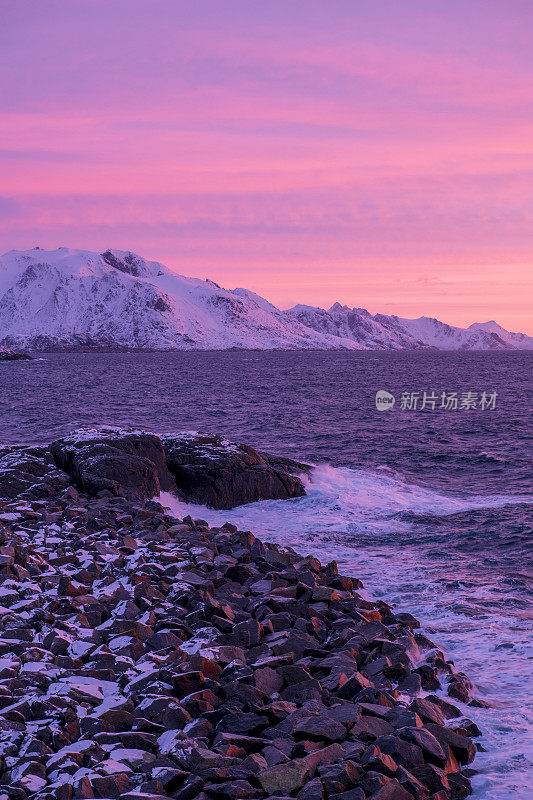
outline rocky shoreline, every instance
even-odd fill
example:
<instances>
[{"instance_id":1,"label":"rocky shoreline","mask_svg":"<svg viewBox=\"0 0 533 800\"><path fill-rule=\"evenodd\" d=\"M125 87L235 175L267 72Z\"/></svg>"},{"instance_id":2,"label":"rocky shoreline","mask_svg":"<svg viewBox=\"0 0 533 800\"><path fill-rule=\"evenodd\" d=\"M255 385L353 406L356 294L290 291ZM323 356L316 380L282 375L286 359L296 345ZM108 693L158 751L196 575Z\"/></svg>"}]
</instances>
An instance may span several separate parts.
<instances>
[{"instance_id":1,"label":"rocky shoreline","mask_svg":"<svg viewBox=\"0 0 533 800\"><path fill-rule=\"evenodd\" d=\"M6 347L0 346L0 361L32 360L33 357L28 353L24 351L16 350Z\"/></svg>"},{"instance_id":2,"label":"rocky shoreline","mask_svg":"<svg viewBox=\"0 0 533 800\"><path fill-rule=\"evenodd\" d=\"M165 485L182 497L187 491L225 505L270 491L295 496L306 490L293 471L307 467L216 438L184 434L164 440L144 432L108 430L79 432L47 448L0 448L0 702L0 800L98 798L198 800L277 797L301 800L455 800L471 794L468 766L474 759L479 731L453 702L472 703L469 682L419 630L419 623L407 613L397 614L384 603L367 601L356 577L339 575L336 565L261 541L229 524L213 529L200 519L175 519L152 497Z\"/></svg>"}]
</instances>

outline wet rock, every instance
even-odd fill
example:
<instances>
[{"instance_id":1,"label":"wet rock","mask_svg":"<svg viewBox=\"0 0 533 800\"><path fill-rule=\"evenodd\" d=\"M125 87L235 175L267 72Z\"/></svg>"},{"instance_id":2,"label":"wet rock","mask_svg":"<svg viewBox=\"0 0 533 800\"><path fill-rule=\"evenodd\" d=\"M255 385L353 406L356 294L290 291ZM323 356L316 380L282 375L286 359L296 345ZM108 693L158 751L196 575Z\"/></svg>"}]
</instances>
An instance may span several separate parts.
<instances>
[{"instance_id":1,"label":"wet rock","mask_svg":"<svg viewBox=\"0 0 533 800\"><path fill-rule=\"evenodd\" d=\"M414 796L415 800L428 800L430 793L429 789L410 772L400 765L394 777L400 782L402 786Z\"/></svg>"},{"instance_id":2,"label":"wet rock","mask_svg":"<svg viewBox=\"0 0 533 800\"><path fill-rule=\"evenodd\" d=\"M478 726L472 721L468 719L460 719L460 727L468 737L474 737L481 736L482 733Z\"/></svg>"},{"instance_id":3,"label":"wet rock","mask_svg":"<svg viewBox=\"0 0 533 800\"><path fill-rule=\"evenodd\" d=\"M259 773L259 780L262 787L268 795L279 793L291 793L301 788L310 776L312 771L310 765L306 759L297 759L271 767L266 771Z\"/></svg>"},{"instance_id":4,"label":"wet rock","mask_svg":"<svg viewBox=\"0 0 533 800\"><path fill-rule=\"evenodd\" d=\"M472 687L471 683L464 675L454 675L451 676L447 691L448 696L459 700L464 703L469 703L471 699L470 691Z\"/></svg>"},{"instance_id":5,"label":"wet rock","mask_svg":"<svg viewBox=\"0 0 533 800\"><path fill-rule=\"evenodd\" d=\"M466 736L461 735L452 728L440 726L429 722L426 729L432 734L442 747L449 746L458 760L460 764L466 765L470 763L474 760L476 749L472 741Z\"/></svg>"},{"instance_id":6,"label":"wet rock","mask_svg":"<svg viewBox=\"0 0 533 800\"><path fill-rule=\"evenodd\" d=\"M472 790L470 782L467 777L458 772L453 773L449 773L448 778L450 789L450 793L452 800L463 800L469 796Z\"/></svg>"},{"instance_id":7,"label":"wet rock","mask_svg":"<svg viewBox=\"0 0 533 800\"><path fill-rule=\"evenodd\" d=\"M203 504L213 508L229 509L239 505L265 499L286 499L304 495L305 491L298 474L309 469L306 465L291 461L260 454L249 446L229 442L223 438L211 435L176 435L162 437L168 467L175 477L179 495L188 502Z\"/></svg>"},{"instance_id":8,"label":"wet rock","mask_svg":"<svg viewBox=\"0 0 533 800\"><path fill-rule=\"evenodd\" d=\"M459 708L442 698L436 695L428 695L425 699L436 705L441 709L443 716L445 720L457 718L462 716L462 713Z\"/></svg>"},{"instance_id":9,"label":"wet rock","mask_svg":"<svg viewBox=\"0 0 533 800\"><path fill-rule=\"evenodd\" d=\"M417 714L422 721L434 723L440 726L444 725L444 716L441 708L437 705L433 703L427 698L416 698L409 706L409 710Z\"/></svg>"},{"instance_id":10,"label":"wet rock","mask_svg":"<svg viewBox=\"0 0 533 800\"><path fill-rule=\"evenodd\" d=\"M412 671L420 676L422 687L425 690L435 690L440 688L440 683L436 668L428 664L424 664Z\"/></svg>"},{"instance_id":11,"label":"wet rock","mask_svg":"<svg viewBox=\"0 0 533 800\"><path fill-rule=\"evenodd\" d=\"M419 727L413 728L404 728L400 729L399 734L401 737L418 746L422 751L427 760L440 766L444 766L446 762L446 756L441 746L438 741L427 729Z\"/></svg>"},{"instance_id":12,"label":"wet rock","mask_svg":"<svg viewBox=\"0 0 533 800\"><path fill-rule=\"evenodd\" d=\"M390 755L397 764L411 770L412 765L424 765L423 751L418 746L403 739L398 736L384 735L375 740L375 745L385 754Z\"/></svg>"},{"instance_id":13,"label":"wet rock","mask_svg":"<svg viewBox=\"0 0 533 800\"><path fill-rule=\"evenodd\" d=\"M431 764L416 764L411 770L414 776L433 793L443 791L448 793L450 788L447 775L443 770Z\"/></svg>"},{"instance_id":14,"label":"wet rock","mask_svg":"<svg viewBox=\"0 0 533 800\"><path fill-rule=\"evenodd\" d=\"M376 794L372 795L372 800L413 800L413 795L402 786L397 779L393 778L381 787Z\"/></svg>"}]
</instances>

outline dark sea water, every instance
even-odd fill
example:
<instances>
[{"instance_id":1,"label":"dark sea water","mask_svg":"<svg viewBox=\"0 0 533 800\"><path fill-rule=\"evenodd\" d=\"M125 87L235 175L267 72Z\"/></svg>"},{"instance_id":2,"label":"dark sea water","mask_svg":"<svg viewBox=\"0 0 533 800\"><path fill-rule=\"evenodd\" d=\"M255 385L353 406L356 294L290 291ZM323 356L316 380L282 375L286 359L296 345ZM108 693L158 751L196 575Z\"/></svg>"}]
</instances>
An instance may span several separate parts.
<instances>
[{"instance_id":1,"label":"dark sea water","mask_svg":"<svg viewBox=\"0 0 533 800\"><path fill-rule=\"evenodd\" d=\"M48 442L78 426L106 423L141 426L161 433L176 430L201 430L220 433L263 449L317 464L303 499L257 503L227 512L215 512L165 499L178 514L192 513L213 522L233 521L267 539L338 561L341 569L362 579L368 592L418 616L429 633L473 680L478 694L493 705L490 710L464 709L485 732L473 780L476 798L530 800L533 796L533 695L532 516L531 382L533 353L236 352L141 353L137 354L48 354L29 362L0 362L0 441L6 443ZM475 393L476 409L440 409L442 392ZM424 392L436 394L435 410L401 410L401 393L419 393L419 406ZM397 398L392 411L377 411L374 394L384 388ZM497 394L494 410L480 409L482 392Z\"/></svg>"}]
</instances>

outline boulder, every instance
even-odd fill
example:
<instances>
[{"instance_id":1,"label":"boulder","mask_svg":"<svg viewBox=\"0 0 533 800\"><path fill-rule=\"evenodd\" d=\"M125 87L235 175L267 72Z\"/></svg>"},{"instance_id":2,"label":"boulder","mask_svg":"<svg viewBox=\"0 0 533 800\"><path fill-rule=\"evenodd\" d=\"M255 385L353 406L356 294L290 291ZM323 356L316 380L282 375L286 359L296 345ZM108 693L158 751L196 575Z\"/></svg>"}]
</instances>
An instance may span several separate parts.
<instances>
[{"instance_id":1,"label":"boulder","mask_svg":"<svg viewBox=\"0 0 533 800\"><path fill-rule=\"evenodd\" d=\"M160 494L160 490L169 491L174 489L175 483L166 466L165 455L160 439L156 435L147 432L109 427L95 429L81 429L51 444L50 449L57 466L68 473L81 490L91 495L95 495L102 490L107 490L115 495L121 495L130 499L151 498Z\"/></svg>"},{"instance_id":2,"label":"boulder","mask_svg":"<svg viewBox=\"0 0 533 800\"><path fill-rule=\"evenodd\" d=\"M344 725L333 719L326 713L321 713L302 718L295 724L294 733L302 735L310 739L333 741L343 740L346 736L346 729Z\"/></svg>"},{"instance_id":3,"label":"boulder","mask_svg":"<svg viewBox=\"0 0 533 800\"><path fill-rule=\"evenodd\" d=\"M272 767L259 773L259 780L264 791L270 795L283 792L290 793L302 788L309 779L312 770L306 759L295 759L284 764L280 764Z\"/></svg>"},{"instance_id":4,"label":"boulder","mask_svg":"<svg viewBox=\"0 0 533 800\"><path fill-rule=\"evenodd\" d=\"M396 650L409 647L409 633L381 604L365 600L355 589L358 580L339 575L337 567L262 542L230 525L215 529L190 518L179 524L154 500L139 502L102 493L93 499L69 486L47 500L0 500L0 737L2 744L0 800L69 800L94 797L127 800L292 800L461 800L470 793L470 783L459 767L472 761L477 750L467 734L480 734L473 722L463 718L450 728L439 723L460 712L438 696L413 699L408 708L385 674ZM18 448L16 458L41 481L56 469L50 448ZM158 484L165 464L151 460L131 432L126 455L149 461ZM91 450L80 447L71 460L97 475L99 450L90 463ZM339 599L312 602L316 587L335 589ZM357 669L379 664L372 681ZM116 430L103 444L119 452ZM13 448L0 448L0 458L12 455ZM368 621L361 612L381 615Z\"/></svg>"},{"instance_id":5,"label":"boulder","mask_svg":"<svg viewBox=\"0 0 533 800\"><path fill-rule=\"evenodd\" d=\"M23 351L17 351L10 348L4 347L0 347L0 361L30 360L32 360L32 356L27 353Z\"/></svg>"},{"instance_id":6,"label":"boulder","mask_svg":"<svg viewBox=\"0 0 533 800\"><path fill-rule=\"evenodd\" d=\"M383 785L375 795L373 795L372 800L414 800L414 796L403 787L396 779L392 779Z\"/></svg>"},{"instance_id":7,"label":"boulder","mask_svg":"<svg viewBox=\"0 0 533 800\"><path fill-rule=\"evenodd\" d=\"M204 434L187 434L181 433L162 437L168 467L176 481L178 495L187 502L201 504L217 509L230 509L236 506L266 499L287 499L304 495L305 491L299 474L310 471L308 465L282 458L261 454L247 445L230 442L219 436Z\"/></svg>"}]
</instances>

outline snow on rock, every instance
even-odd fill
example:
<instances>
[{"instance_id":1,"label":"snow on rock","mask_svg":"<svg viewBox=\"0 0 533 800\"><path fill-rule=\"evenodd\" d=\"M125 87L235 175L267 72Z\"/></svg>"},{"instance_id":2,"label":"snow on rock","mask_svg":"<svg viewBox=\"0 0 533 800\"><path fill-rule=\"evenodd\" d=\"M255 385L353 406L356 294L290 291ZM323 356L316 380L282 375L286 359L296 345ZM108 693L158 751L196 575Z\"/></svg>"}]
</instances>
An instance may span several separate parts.
<instances>
[{"instance_id":1,"label":"snow on rock","mask_svg":"<svg viewBox=\"0 0 533 800\"><path fill-rule=\"evenodd\" d=\"M509 332L493 320L483 323L474 323L468 327L467 331L478 331L487 333L494 337L498 337L498 339L504 342L509 346L519 349L533 349L533 337L531 337L519 332Z\"/></svg>"}]
</instances>

